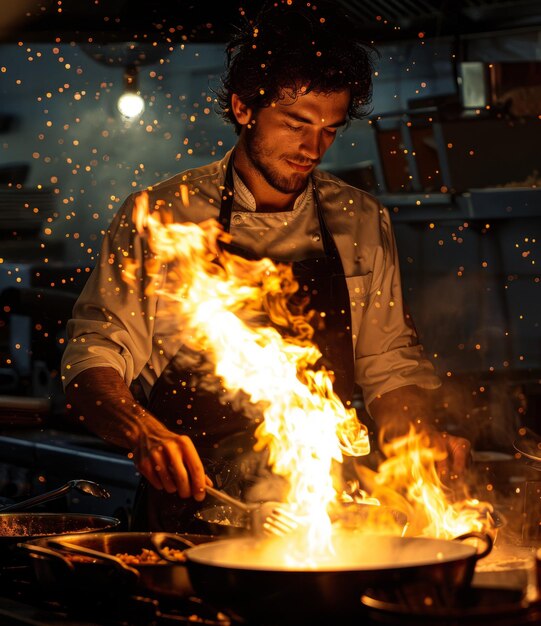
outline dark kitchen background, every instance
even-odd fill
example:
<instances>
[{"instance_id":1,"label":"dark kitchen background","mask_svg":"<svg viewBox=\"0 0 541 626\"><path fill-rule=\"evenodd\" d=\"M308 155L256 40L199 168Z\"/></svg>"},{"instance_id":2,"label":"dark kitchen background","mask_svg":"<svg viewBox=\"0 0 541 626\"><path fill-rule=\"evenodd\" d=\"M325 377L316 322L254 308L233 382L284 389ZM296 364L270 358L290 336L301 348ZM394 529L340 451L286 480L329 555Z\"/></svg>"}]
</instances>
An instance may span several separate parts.
<instances>
[{"instance_id":1,"label":"dark kitchen background","mask_svg":"<svg viewBox=\"0 0 541 626\"><path fill-rule=\"evenodd\" d=\"M233 2L140 2L132 0L1 0L0 21L0 496L14 500L43 491L76 477L94 480L109 488L114 497L109 502L68 494L57 509L113 514L128 523L137 477L127 456L66 423L59 367L70 310L96 259L102 235L126 195L187 168L220 158L235 142L234 133L215 112L214 90L224 65L224 43L242 11L252 14L260 2ZM393 214L406 296L423 343L444 382L440 420L444 427L467 435L490 474L482 487L484 498L499 475L497 461L514 462L512 445L519 427L541 428L541 310L539 260L541 194L541 8L538 1L464 0L460 2L417 0L342 0L365 38L381 52L375 68L373 110L367 119L353 122L330 149L322 166L378 196ZM131 120L121 115L116 104L126 89L140 92L145 111ZM504 489L523 479L506 472Z\"/></svg>"}]
</instances>

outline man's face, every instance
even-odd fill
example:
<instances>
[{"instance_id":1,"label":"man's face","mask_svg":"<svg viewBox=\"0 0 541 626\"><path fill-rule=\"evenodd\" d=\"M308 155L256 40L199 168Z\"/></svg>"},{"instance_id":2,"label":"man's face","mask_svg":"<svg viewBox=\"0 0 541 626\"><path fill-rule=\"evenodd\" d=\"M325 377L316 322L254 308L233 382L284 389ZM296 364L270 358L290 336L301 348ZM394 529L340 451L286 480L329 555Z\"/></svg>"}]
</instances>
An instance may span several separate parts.
<instances>
[{"instance_id":1,"label":"man's face","mask_svg":"<svg viewBox=\"0 0 541 626\"><path fill-rule=\"evenodd\" d=\"M297 193L305 187L310 174L321 161L325 153L335 139L337 131L345 122L350 99L349 90L327 94L311 92L300 95L295 99L288 96L268 107L250 113L250 123L243 128L241 137L244 142L246 153L252 165L272 188L284 194Z\"/></svg>"}]
</instances>

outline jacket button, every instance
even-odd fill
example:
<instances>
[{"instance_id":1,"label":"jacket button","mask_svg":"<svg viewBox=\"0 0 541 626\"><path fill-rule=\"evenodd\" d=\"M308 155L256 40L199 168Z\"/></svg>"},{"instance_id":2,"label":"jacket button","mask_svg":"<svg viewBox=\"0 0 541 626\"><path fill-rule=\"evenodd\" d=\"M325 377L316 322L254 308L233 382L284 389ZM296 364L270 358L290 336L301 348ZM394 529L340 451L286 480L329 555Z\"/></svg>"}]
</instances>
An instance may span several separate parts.
<instances>
[{"instance_id":1,"label":"jacket button","mask_svg":"<svg viewBox=\"0 0 541 626\"><path fill-rule=\"evenodd\" d=\"M321 236L320 233L314 233L312 236L312 240L315 242L319 242L321 240Z\"/></svg>"},{"instance_id":2,"label":"jacket button","mask_svg":"<svg viewBox=\"0 0 541 626\"><path fill-rule=\"evenodd\" d=\"M238 225L242 224L243 222L243 218L240 214L236 213L234 215L233 213L232 220L233 224Z\"/></svg>"}]
</instances>

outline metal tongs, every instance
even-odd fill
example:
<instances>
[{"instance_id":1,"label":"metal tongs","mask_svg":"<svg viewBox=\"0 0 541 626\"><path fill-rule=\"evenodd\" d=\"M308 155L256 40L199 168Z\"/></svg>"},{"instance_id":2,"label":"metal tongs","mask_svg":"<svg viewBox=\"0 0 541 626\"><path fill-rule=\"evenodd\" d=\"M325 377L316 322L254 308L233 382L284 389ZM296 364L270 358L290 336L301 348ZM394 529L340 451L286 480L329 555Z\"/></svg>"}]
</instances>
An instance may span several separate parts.
<instances>
[{"instance_id":1,"label":"metal tongs","mask_svg":"<svg viewBox=\"0 0 541 626\"><path fill-rule=\"evenodd\" d=\"M232 506L246 514L248 520L250 531L255 535L259 535L263 534L275 536L284 536L294 531L298 528L298 521L293 513L287 508L287 504L280 502L268 501L252 503L245 503L222 491L206 485L206 492L221 501Z\"/></svg>"}]
</instances>

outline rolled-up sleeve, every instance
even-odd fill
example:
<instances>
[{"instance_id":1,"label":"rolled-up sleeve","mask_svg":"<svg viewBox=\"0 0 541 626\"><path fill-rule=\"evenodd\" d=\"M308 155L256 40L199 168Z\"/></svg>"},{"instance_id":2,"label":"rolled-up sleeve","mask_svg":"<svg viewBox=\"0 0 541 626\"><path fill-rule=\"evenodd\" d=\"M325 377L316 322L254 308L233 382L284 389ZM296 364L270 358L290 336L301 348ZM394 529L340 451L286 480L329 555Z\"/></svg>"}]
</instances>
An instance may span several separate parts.
<instances>
[{"instance_id":1,"label":"rolled-up sleeve","mask_svg":"<svg viewBox=\"0 0 541 626\"><path fill-rule=\"evenodd\" d=\"M129 196L115 217L103 240L98 261L74 307L73 318L69 320L67 327L68 341L62 359L62 381L65 386L82 371L94 367L112 367L122 376L128 385L137 377L149 359L151 352L157 298L148 292L149 281L155 281L156 277L147 276L145 267L148 260L148 251L144 241L135 231L132 219L133 196ZM134 278L127 278L133 272Z\"/></svg>"},{"instance_id":2,"label":"rolled-up sleeve","mask_svg":"<svg viewBox=\"0 0 541 626\"><path fill-rule=\"evenodd\" d=\"M355 344L355 377L363 392L364 402L368 406L377 396L406 385L417 385L424 388L434 389L440 386L441 382L432 364L425 356L412 321L404 305L397 249L389 213L382 207L379 212L379 226L378 241L372 248L372 270L365 294L360 300L351 302L353 308L360 307L360 325Z\"/></svg>"}]
</instances>

